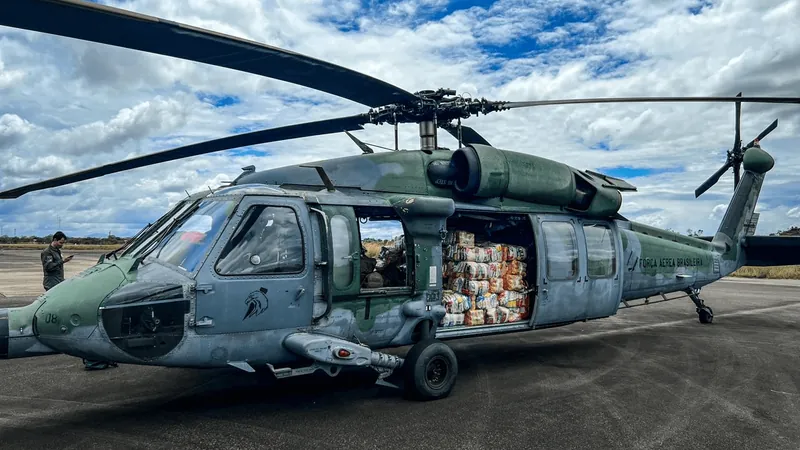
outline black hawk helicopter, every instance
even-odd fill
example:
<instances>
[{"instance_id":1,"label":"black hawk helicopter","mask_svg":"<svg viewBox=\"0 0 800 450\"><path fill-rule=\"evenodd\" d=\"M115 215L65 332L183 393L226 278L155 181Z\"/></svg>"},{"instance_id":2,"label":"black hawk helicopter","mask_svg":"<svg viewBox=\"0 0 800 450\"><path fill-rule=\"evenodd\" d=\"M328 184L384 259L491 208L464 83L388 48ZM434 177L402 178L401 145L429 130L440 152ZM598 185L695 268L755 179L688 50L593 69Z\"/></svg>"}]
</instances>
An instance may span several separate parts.
<instances>
[{"instance_id":1,"label":"black hawk helicopter","mask_svg":"<svg viewBox=\"0 0 800 450\"><path fill-rule=\"evenodd\" d=\"M77 0L19 0L0 4L0 25L25 29L175 57L278 79L350 99L371 108L364 113L234 135L117 162L1 192L3 199L155 164L233 148L346 131L364 154L260 171L249 165L232 183L215 191L196 193L181 201L119 249L102 256L96 265L51 289L26 307L0 309L0 358L18 358L61 353L89 359L134 364L198 368L231 366L250 372L265 369L281 379L321 370L334 377L345 367L373 368L380 383L399 384L416 399L447 397L456 383L459 363L445 339L534 330L616 315L619 308L651 304L649 296L691 298L701 323L711 323L714 311L699 297L699 289L745 266L800 264L799 239L753 235L758 216L754 210L766 174L775 161L758 143L777 126L777 120L745 146L740 139L741 102L800 103L800 98L750 97L648 97L518 101L469 100L449 89L410 92L340 66L270 46L140 14ZM535 106L616 102L723 102L736 104L735 140L724 165L695 191L698 197L732 167L736 189L715 235L708 237L690 237L631 221L619 214L623 192L637 190L624 180L524 153L495 148L473 129L460 124L469 116ZM377 153L348 132L383 123L396 124L419 123L420 149ZM366 223L399 222L403 234L375 258L363 251L361 230ZM439 127L456 137L460 147L453 152L438 145ZM411 345L404 358L381 350Z\"/></svg>"}]
</instances>

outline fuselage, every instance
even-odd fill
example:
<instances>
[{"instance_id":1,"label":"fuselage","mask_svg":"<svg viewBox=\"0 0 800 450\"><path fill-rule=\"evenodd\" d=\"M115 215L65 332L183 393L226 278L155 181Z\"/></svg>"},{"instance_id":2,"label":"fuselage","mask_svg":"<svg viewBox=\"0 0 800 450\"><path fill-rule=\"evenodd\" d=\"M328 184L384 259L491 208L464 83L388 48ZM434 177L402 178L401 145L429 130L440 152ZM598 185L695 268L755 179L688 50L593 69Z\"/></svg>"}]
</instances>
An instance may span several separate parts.
<instances>
[{"instance_id":1,"label":"fuselage","mask_svg":"<svg viewBox=\"0 0 800 450\"><path fill-rule=\"evenodd\" d=\"M209 196L197 196L178 205L122 251L45 293L29 306L0 312L8 316L8 358L61 353L98 360L183 367L219 367L246 360L251 366L292 364L300 359L282 345L287 334L304 331L344 337L375 349L411 344L429 326L440 339L536 329L615 315L621 301L704 286L735 269L736 261L722 261L710 242L619 219L590 219L549 209L537 212L528 208L494 208L424 196L350 195L346 192L294 191L259 185L243 185L220 190ZM365 287L361 275L359 218L372 215L373 220L395 219L403 225L404 279L394 286ZM497 261L469 257L482 254L480 242L466 245L449 240L448 232L476 235L490 223L496 228ZM484 264L491 272L494 263L506 271L480 276ZM454 307L453 296L466 299L470 306ZM503 256L506 248L525 248L515 256ZM497 280L505 280L505 287L485 288ZM449 320L461 313L470 323Z\"/></svg>"}]
</instances>

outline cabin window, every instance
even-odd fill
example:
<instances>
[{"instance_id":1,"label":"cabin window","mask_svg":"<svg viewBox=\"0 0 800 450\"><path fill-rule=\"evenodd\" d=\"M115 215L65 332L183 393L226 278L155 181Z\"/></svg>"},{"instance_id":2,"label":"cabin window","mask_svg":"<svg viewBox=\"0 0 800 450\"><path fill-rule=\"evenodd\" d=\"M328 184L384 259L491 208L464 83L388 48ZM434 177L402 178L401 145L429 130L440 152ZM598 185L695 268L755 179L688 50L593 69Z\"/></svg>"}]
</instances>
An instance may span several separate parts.
<instances>
[{"instance_id":1,"label":"cabin window","mask_svg":"<svg viewBox=\"0 0 800 450\"><path fill-rule=\"evenodd\" d=\"M216 266L217 273L224 275L253 275L298 273L303 271L305 264L304 243L297 215L291 207L258 205L251 207L246 211L231 238L222 251Z\"/></svg>"},{"instance_id":2,"label":"cabin window","mask_svg":"<svg viewBox=\"0 0 800 450\"><path fill-rule=\"evenodd\" d=\"M407 254L406 249L405 229L393 209L388 208L356 210L358 220L361 245L360 268L361 290L404 287L408 286Z\"/></svg>"},{"instance_id":3,"label":"cabin window","mask_svg":"<svg viewBox=\"0 0 800 450\"><path fill-rule=\"evenodd\" d=\"M333 283L336 288L343 289L350 285L352 281L354 273L354 265L352 260L356 255L351 255L352 240L351 225L347 218L341 215L335 215L330 218L331 230L331 237L333 249Z\"/></svg>"},{"instance_id":4,"label":"cabin window","mask_svg":"<svg viewBox=\"0 0 800 450\"><path fill-rule=\"evenodd\" d=\"M542 227L545 241L547 265L547 274L549 279L554 280L574 279L577 275L578 269L578 259L577 240L574 226L568 222L543 222Z\"/></svg>"},{"instance_id":5,"label":"cabin window","mask_svg":"<svg viewBox=\"0 0 800 450\"><path fill-rule=\"evenodd\" d=\"M599 224L585 224L583 227L587 246L588 264L587 272L589 277L598 278L604 278L614 276L616 267L616 256L613 235L609 227Z\"/></svg>"}]
</instances>

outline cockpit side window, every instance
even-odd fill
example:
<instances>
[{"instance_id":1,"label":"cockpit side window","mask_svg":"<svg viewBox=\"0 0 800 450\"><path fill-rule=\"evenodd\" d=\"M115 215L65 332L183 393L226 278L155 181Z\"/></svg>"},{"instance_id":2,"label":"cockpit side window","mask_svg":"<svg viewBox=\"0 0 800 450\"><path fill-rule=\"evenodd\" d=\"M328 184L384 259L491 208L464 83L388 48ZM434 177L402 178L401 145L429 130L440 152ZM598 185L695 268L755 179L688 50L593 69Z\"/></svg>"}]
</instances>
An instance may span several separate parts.
<instances>
[{"instance_id":1,"label":"cockpit side window","mask_svg":"<svg viewBox=\"0 0 800 450\"><path fill-rule=\"evenodd\" d=\"M291 207L257 205L249 208L244 214L230 240L223 249L215 268L216 272L221 275L293 274L302 272L305 266L304 242L296 212Z\"/></svg>"}]
</instances>

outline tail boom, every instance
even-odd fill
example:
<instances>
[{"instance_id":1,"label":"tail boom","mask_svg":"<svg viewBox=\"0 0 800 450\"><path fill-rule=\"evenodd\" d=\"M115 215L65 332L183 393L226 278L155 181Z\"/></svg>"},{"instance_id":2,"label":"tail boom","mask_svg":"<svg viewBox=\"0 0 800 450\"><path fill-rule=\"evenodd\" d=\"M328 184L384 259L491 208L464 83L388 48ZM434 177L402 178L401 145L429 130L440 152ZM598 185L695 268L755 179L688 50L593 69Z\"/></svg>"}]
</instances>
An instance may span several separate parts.
<instances>
[{"instance_id":1,"label":"tail boom","mask_svg":"<svg viewBox=\"0 0 800 450\"><path fill-rule=\"evenodd\" d=\"M749 230L747 226L753 215L766 173L774 167L774 159L758 146L747 149L744 155L743 162L744 173L736 187L732 198L718 229L711 242L712 245L719 254L721 275L725 277L747 263L743 246Z\"/></svg>"}]
</instances>

